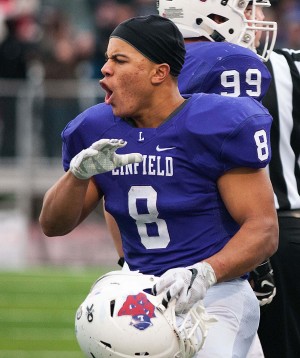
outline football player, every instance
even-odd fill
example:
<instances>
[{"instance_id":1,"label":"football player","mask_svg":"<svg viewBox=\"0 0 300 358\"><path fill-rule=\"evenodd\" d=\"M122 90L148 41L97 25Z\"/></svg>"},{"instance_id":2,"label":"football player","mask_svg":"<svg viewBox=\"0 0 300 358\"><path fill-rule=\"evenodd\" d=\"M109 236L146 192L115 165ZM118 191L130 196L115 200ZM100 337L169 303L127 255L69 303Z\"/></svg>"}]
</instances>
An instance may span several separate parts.
<instances>
[{"instance_id":1,"label":"football player","mask_svg":"<svg viewBox=\"0 0 300 358\"><path fill-rule=\"evenodd\" d=\"M250 98L230 98L212 94L181 95L176 81L185 59L185 48L182 35L171 20L158 16L132 18L120 24L111 35L107 51L107 63L102 67L103 78L100 82L106 92L105 103L90 108L71 121L63 132L63 160L66 173L45 195L40 220L44 233L49 236L63 235L74 229L96 206L104 195L106 208L115 218L121 231L125 260L131 270L159 277L153 287L154 295L163 295L162 305L166 307L175 300L175 312L183 315L202 300L208 313L218 314L213 335L209 333L201 354L211 357L246 357L259 324L259 304L247 280L247 273L277 250L278 230L272 187L265 169L271 157L269 140L272 118L260 103Z\"/></svg>"}]
</instances>

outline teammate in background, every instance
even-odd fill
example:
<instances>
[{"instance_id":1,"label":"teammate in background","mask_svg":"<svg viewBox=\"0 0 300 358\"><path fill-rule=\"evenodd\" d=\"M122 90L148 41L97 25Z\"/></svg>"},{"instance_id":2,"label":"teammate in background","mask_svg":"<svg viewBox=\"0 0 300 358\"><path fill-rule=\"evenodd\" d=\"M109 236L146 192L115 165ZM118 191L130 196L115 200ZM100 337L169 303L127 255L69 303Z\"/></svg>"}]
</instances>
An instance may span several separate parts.
<instances>
[{"instance_id":1,"label":"teammate in background","mask_svg":"<svg viewBox=\"0 0 300 358\"><path fill-rule=\"evenodd\" d=\"M106 208L115 218L121 231L126 262L131 270L160 276L152 290L157 294L164 292L163 305L176 298L176 313L183 314L202 299L208 312L216 316L218 322L210 328L203 351L194 357L245 357L254 338L259 321L259 305L245 275L277 250L278 230L271 183L264 168L270 160L269 134L272 118L262 105L250 98L228 98L212 94L180 95L176 80L184 61L185 51L183 37L172 21L155 15L127 20L120 24L111 35L107 51L107 62L102 69L104 77L100 82L106 93L105 103L94 106L81 114L67 126L63 133L63 160L66 173L45 195L40 220L44 233L49 236L63 235L74 229L95 207L104 194ZM114 154L117 148L121 154ZM110 138L125 138L120 140Z\"/></svg>"},{"instance_id":2,"label":"teammate in background","mask_svg":"<svg viewBox=\"0 0 300 358\"><path fill-rule=\"evenodd\" d=\"M271 129L271 139L272 157L269 167L270 176L274 191L279 224L279 249L271 258L272 265L276 282L277 293L268 309L263 312L260 322L259 335L264 352L266 358L291 358L300 357L300 311L299 307L300 297L300 289L298 284L300 275L300 171L300 80L300 52L289 49L275 49L271 55L267 65L271 72L273 80L267 93L262 102L269 110L274 119Z\"/></svg>"},{"instance_id":3,"label":"teammate in background","mask_svg":"<svg viewBox=\"0 0 300 358\"><path fill-rule=\"evenodd\" d=\"M225 3L221 0L196 1L192 0L159 0L158 9L160 15L173 20L179 28L185 39L187 53L184 66L179 77L179 88L181 93L214 93L232 97L249 96L261 101L268 89L271 79L270 73L263 62L267 60L274 46L276 38L277 26L275 22L264 20L263 8L270 5L269 0L259 0L240 2L229 0ZM251 274L251 281L261 306L271 302L276 292L272 268L268 260L256 268ZM107 224L122 263L123 253L119 231L111 215L104 211ZM260 37L264 33L265 41L261 56L256 54L256 49L260 44Z\"/></svg>"}]
</instances>

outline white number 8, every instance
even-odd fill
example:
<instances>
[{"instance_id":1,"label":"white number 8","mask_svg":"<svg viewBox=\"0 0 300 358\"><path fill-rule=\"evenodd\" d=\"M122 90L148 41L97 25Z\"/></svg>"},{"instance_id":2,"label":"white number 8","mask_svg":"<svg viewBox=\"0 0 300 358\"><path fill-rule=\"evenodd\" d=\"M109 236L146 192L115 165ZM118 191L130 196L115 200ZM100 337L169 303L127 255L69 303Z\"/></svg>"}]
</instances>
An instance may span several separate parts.
<instances>
[{"instance_id":1,"label":"white number 8","mask_svg":"<svg viewBox=\"0 0 300 358\"><path fill-rule=\"evenodd\" d=\"M152 186L132 186L129 191L128 196L129 213L132 218L136 221L137 228L140 236L141 237L141 241L145 248L149 249L166 248L170 241L170 238L166 222L162 219L158 218L159 214L157 210L157 193ZM146 201L147 209L148 213L144 213L142 214L138 212L137 203L137 199L143 199ZM155 224L157 227L158 236L149 236L147 230L147 224Z\"/></svg>"},{"instance_id":2,"label":"white number 8","mask_svg":"<svg viewBox=\"0 0 300 358\"><path fill-rule=\"evenodd\" d=\"M269 158L269 150L268 146L266 133L265 130L260 130L256 132L255 132L254 136L255 142L257 146L257 152L259 160L263 161Z\"/></svg>"}]
</instances>

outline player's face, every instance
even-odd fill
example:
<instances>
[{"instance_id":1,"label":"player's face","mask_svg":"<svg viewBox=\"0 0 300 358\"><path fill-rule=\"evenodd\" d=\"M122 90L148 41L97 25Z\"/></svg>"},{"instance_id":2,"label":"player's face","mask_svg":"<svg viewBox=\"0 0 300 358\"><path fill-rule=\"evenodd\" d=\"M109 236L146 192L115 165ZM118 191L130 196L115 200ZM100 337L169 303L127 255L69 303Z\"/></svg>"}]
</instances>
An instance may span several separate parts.
<instances>
[{"instance_id":1,"label":"player's face","mask_svg":"<svg viewBox=\"0 0 300 358\"><path fill-rule=\"evenodd\" d=\"M104 77L100 82L100 84L106 92L105 103L112 106L113 112L116 116L138 118L142 115L151 99L151 90L153 90L153 86L151 86L151 75L156 65L145 57L133 47L126 42L117 38L110 38L107 50L107 61L102 68L101 71Z\"/></svg>"},{"instance_id":2,"label":"player's face","mask_svg":"<svg viewBox=\"0 0 300 358\"><path fill-rule=\"evenodd\" d=\"M265 17L261 6L256 6L255 9L255 20L259 21L263 21ZM253 18L253 7L252 5L248 5L245 11L245 16L248 20L252 20ZM262 35L262 31L256 31L255 36L255 47L258 48L260 44L260 40Z\"/></svg>"}]
</instances>

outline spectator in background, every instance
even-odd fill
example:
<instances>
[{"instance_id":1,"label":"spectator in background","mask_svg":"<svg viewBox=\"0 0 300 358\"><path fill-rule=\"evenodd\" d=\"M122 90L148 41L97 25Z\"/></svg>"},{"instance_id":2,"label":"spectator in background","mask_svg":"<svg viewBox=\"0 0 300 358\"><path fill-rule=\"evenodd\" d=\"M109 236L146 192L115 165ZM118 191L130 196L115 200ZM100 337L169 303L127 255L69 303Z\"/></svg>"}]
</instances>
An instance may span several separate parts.
<instances>
[{"instance_id":1,"label":"spectator in background","mask_svg":"<svg viewBox=\"0 0 300 358\"><path fill-rule=\"evenodd\" d=\"M300 47L300 5L298 1L290 0L271 0L272 5L271 8L266 9L265 13L267 18L277 22L278 24L278 31L276 43L276 48L292 48L296 49Z\"/></svg>"},{"instance_id":2,"label":"spectator in background","mask_svg":"<svg viewBox=\"0 0 300 358\"><path fill-rule=\"evenodd\" d=\"M18 8L10 7L8 12L4 12L0 5L0 13L2 13L2 20L0 44L0 79L22 80L26 79L28 67L33 55L34 50L38 36L39 31L35 17L35 7L29 7L23 10ZM19 84L17 84L18 87L14 89L13 93L4 93L0 98L0 156L11 157L16 154L16 114L17 96Z\"/></svg>"},{"instance_id":3,"label":"spectator in background","mask_svg":"<svg viewBox=\"0 0 300 358\"><path fill-rule=\"evenodd\" d=\"M283 17L282 24L282 28L284 28L286 37L285 40L285 46L289 48L299 49L300 47L300 4L295 4L285 12Z\"/></svg>"},{"instance_id":4,"label":"spectator in background","mask_svg":"<svg viewBox=\"0 0 300 358\"><path fill-rule=\"evenodd\" d=\"M113 0L104 0L95 4L93 9L95 25L95 38L96 36L95 52L92 60L93 68L93 77L97 78L101 77L100 69L101 69L105 62L105 53L107 46L109 37L114 28L122 21L134 16L135 12L134 7L127 2L120 2Z\"/></svg>"},{"instance_id":5,"label":"spectator in background","mask_svg":"<svg viewBox=\"0 0 300 358\"><path fill-rule=\"evenodd\" d=\"M95 41L96 39L94 56L92 57L93 77L97 78L101 77L100 69L105 64L105 52L107 47L109 36L115 27L121 22L134 16L153 14L156 10L156 2L152 0L103 0L97 1L93 0L89 0L91 11L94 15L95 29Z\"/></svg>"},{"instance_id":6,"label":"spectator in background","mask_svg":"<svg viewBox=\"0 0 300 358\"><path fill-rule=\"evenodd\" d=\"M38 57L43 67L45 80L76 80L78 76L78 66L81 62L91 58L94 47L94 42L91 34L84 32L77 33L73 25L66 14L61 10L57 8L45 8L41 17L42 19L43 36L40 42ZM68 83L60 82L57 88L57 83L51 82L49 88L50 92L46 91L46 95L42 115L42 131L44 142L44 150L47 157L59 157L61 154L61 142L59 136L60 132L79 110L76 90L73 94L68 88Z\"/></svg>"}]
</instances>

